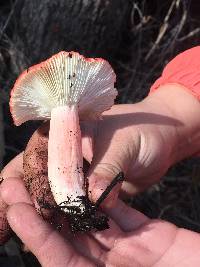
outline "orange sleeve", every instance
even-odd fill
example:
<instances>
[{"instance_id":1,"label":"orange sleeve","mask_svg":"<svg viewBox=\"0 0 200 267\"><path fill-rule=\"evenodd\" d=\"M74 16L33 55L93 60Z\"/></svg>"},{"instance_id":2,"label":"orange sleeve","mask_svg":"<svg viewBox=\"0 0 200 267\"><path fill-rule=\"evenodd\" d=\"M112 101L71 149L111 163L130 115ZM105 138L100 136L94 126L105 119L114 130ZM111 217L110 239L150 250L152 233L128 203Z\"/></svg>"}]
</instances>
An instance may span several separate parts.
<instances>
[{"instance_id":1,"label":"orange sleeve","mask_svg":"<svg viewBox=\"0 0 200 267\"><path fill-rule=\"evenodd\" d=\"M185 87L190 90L193 95L195 95L200 101L200 46L197 46L183 52L178 55L166 65L160 78L157 79L152 86L150 90L150 94L151 93L157 89L158 87L167 83L177 83L184 86Z\"/></svg>"}]
</instances>

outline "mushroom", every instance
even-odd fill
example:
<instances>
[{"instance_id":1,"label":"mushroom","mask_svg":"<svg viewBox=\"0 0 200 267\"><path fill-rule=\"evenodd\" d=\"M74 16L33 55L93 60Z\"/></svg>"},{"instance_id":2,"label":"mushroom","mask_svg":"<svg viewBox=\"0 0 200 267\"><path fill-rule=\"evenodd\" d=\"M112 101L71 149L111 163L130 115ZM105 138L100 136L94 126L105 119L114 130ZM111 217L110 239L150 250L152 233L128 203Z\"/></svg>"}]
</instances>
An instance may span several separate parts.
<instances>
[{"instance_id":1,"label":"mushroom","mask_svg":"<svg viewBox=\"0 0 200 267\"><path fill-rule=\"evenodd\" d=\"M87 207L85 184L83 170L83 162L80 125L78 120L91 120L101 118L102 112L109 109L114 103L117 91L114 87L116 76L110 64L105 60L98 58L86 58L76 52L68 52L62 51L43 62L37 65L30 67L21 74L15 83L11 92L10 105L11 112L15 125L20 125L29 120L50 120L50 125L48 147L48 177L51 190L56 203L67 213L72 206L76 208L80 214L84 213Z\"/></svg>"}]
</instances>

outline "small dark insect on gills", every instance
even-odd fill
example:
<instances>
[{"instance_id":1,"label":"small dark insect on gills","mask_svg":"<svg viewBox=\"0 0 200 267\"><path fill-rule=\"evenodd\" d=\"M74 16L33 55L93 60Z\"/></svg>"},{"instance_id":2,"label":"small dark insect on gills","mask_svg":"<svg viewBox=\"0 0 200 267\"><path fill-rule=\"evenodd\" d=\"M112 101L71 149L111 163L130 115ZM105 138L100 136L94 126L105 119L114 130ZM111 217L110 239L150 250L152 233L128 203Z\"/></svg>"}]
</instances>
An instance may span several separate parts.
<instances>
[{"instance_id":1,"label":"small dark insect on gills","mask_svg":"<svg viewBox=\"0 0 200 267\"><path fill-rule=\"evenodd\" d=\"M122 172L120 172L111 182L104 191L96 202L94 206L95 209L98 209L100 205L106 198L115 186L119 183L123 182L125 177L124 178L124 173Z\"/></svg>"}]
</instances>

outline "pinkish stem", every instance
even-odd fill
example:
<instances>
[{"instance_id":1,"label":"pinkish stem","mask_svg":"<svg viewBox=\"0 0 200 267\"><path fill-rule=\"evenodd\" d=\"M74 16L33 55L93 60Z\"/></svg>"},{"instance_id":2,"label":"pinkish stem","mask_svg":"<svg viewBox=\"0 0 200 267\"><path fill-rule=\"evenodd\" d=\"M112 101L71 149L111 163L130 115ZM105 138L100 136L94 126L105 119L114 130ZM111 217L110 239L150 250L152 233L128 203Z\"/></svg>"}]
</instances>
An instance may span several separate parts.
<instances>
[{"instance_id":1,"label":"pinkish stem","mask_svg":"<svg viewBox=\"0 0 200 267\"><path fill-rule=\"evenodd\" d=\"M62 203L66 206L65 200L67 203L70 198L70 204L77 205L77 206L81 204L81 200L77 197L81 196L85 196L84 184L83 165L82 149L81 140L81 133L79 123L78 111L76 106L62 106L53 109L51 113L50 128L49 134L48 151L48 174L50 186L55 200L58 205Z\"/></svg>"}]
</instances>

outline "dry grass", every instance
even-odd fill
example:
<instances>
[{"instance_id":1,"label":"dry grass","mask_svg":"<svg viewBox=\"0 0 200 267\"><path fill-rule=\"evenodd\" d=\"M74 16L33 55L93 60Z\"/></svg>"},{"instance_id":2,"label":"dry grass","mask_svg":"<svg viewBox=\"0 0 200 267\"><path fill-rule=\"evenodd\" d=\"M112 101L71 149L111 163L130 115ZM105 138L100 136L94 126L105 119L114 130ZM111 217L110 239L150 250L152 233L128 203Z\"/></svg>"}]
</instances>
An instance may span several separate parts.
<instances>
[{"instance_id":1,"label":"dry grass","mask_svg":"<svg viewBox=\"0 0 200 267\"><path fill-rule=\"evenodd\" d=\"M197 18L192 18L189 2L185 0L157 1L146 1L132 1L132 10L130 16L129 28L124 40L124 49L121 49L122 53L121 57L116 63L117 69L119 68L120 77L119 84L119 88L121 95L120 102L126 103L138 101L142 99L147 95L149 88L155 79L160 75L163 68L175 55L184 50L193 46L198 45L200 33L200 24Z\"/></svg>"},{"instance_id":2,"label":"dry grass","mask_svg":"<svg viewBox=\"0 0 200 267\"><path fill-rule=\"evenodd\" d=\"M146 96L150 86L155 79L159 76L163 68L170 59L180 51L198 44L200 33L200 23L197 18L193 17L190 7L191 2L185 0L151 1L130 1L132 7L129 18L126 31L124 32L121 47L113 61L118 77L118 85L120 96L117 102L124 103L131 103L136 102L142 99ZM199 206L200 198L200 173L199 169L200 163L198 159L192 159L183 162L172 168L159 184L154 186L139 196L134 197L130 200L130 204L139 209L151 217L159 217L175 223L179 226L194 230L200 232L200 210ZM17 29L13 35L10 25L10 21L16 20L14 11L19 1L4 2L0 9L0 83L1 87L0 96L0 140L1 144L0 155L0 164L3 164L2 159L4 155L4 163L8 162L13 156L23 149L29 137L35 126L31 125L28 129L24 126L19 129L13 128L8 109L8 103L10 87L18 74L27 66L28 62L25 56L26 46L15 44L17 33ZM35 266L32 262L33 259L23 254L23 259L18 256L22 254L19 249L15 249L19 265L15 262L13 266ZM13 257L12 250L2 248L1 255L10 255L10 259ZM21 47L20 51L17 47ZM5 262L8 262L8 257Z\"/></svg>"}]
</instances>

